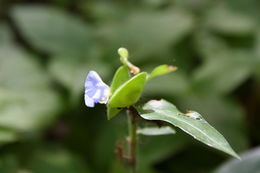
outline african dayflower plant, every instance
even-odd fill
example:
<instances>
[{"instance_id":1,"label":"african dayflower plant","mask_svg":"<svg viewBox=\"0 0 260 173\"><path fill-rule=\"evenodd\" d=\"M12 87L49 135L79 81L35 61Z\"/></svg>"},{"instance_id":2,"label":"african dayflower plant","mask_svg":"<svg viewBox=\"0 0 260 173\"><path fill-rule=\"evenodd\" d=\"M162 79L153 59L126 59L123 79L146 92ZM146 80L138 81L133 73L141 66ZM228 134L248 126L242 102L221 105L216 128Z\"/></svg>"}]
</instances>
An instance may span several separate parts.
<instances>
[{"instance_id":1,"label":"african dayflower plant","mask_svg":"<svg viewBox=\"0 0 260 173\"><path fill-rule=\"evenodd\" d=\"M179 128L196 139L209 146L222 151L239 159L239 157L230 146L224 137L205 120L198 112L190 111L184 113L179 111L173 104L165 100L151 100L144 104L137 104L142 94L145 84L155 77L169 73L177 70L176 66L162 65L157 67L149 74L145 72L141 72L139 68L131 63L128 59L128 51L124 48L120 48L118 51L122 65L115 73L110 87L104 83L98 73L94 71L89 72L85 81L85 103L87 107L94 107L96 103L107 104L107 115L108 119L111 119L121 111L126 110L129 119L128 124L129 135L127 139L128 146L129 146L127 151L120 151L119 156L126 161L131 173L136 173L137 171L136 167L137 163L136 155L137 141L138 140L137 135L159 135L174 134L175 130L171 127L172 125ZM153 127L137 128L137 123L143 119L152 121L150 122L159 121L163 121L168 123L168 126L158 127Z\"/></svg>"}]
</instances>

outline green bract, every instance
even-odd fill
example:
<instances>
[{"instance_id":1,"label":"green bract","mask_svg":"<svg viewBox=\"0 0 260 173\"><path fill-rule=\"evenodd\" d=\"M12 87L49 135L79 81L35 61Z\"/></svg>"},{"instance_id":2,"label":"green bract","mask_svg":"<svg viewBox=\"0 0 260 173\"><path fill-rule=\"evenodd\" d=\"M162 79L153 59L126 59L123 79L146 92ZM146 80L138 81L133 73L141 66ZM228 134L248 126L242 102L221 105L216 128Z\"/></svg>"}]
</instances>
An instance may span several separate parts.
<instances>
[{"instance_id":1,"label":"green bract","mask_svg":"<svg viewBox=\"0 0 260 173\"><path fill-rule=\"evenodd\" d=\"M119 108L128 107L136 103L139 99L143 90L146 80L147 74L146 72L142 72L133 77L118 88L112 95L108 103L108 106L114 108Z\"/></svg>"},{"instance_id":2,"label":"green bract","mask_svg":"<svg viewBox=\"0 0 260 173\"><path fill-rule=\"evenodd\" d=\"M116 90L119 87L129 79L130 79L129 70L128 72L128 67L126 66L123 66L119 67L114 76L112 82L110 90L112 95ZM115 115L119 113L121 109L115 108L113 108L108 105L107 108L107 115L108 119L110 119L114 117Z\"/></svg>"},{"instance_id":3,"label":"green bract","mask_svg":"<svg viewBox=\"0 0 260 173\"><path fill-rule=\"evenodd\" d=\"M126 66L123 66L119 67L114 76L111 84L111 94L113 94L118 87L119 87L125 82L130 79L130 75L128 69L128 67Z\"/></svg>"},{"instance_id":4,"label":"green bract","mask_svg":"<svg viewBox=\"0 0 260 173\"><path fill-rule=\"evenodd\" d=\"M151 100L142 107L138 109L141 117L147 120L159 120L167 122L181 129L185 132L192 136L196 139L208 145L209 146L225 152L235 157L239 158L239 156L235 153L226 140L218 131L211 126L203 119L201 115L196 112L191 111L185 114L181 112L172 104L164 100Z\"/></svg>"}]
</instances>

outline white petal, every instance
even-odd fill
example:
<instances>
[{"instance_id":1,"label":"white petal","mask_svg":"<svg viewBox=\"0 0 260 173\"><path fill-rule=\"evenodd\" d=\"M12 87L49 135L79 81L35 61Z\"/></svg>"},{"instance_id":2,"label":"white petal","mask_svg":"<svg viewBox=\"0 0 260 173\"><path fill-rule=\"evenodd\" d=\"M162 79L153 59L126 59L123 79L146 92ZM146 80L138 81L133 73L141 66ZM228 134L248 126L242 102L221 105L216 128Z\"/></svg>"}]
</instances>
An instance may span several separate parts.
<instances>
[{"instance_id":1,"label":"white petal","mask_svg":"<svg viewBox=\"0 0 260 173\"><path fill-rule=\"evenodd\" d=\"M95 100L96 99L100 99L101 95L101 90L97 89L96 92L92 98Z\"/></svg>"},{"instance_id":2,"label":"white petal","mask_svg":"<svg viewBox=\"0 0 260 173\"><path fill-rule=\"evenodd\" d=\"M94 107L94 101L91 97L90 99L85 93L84 99L85 101L85 105L88 107Z\"/></svg>"},{"instance_id":3,"label":"white petal","mask_svg":"<svg viewBox=\"0 0 260 173\"><path fill-rule=\"evenodd\" d=\"M100 103L107 103L110 95L110 90L109 86L104 83L96 71L90 71L87 76L86 80L85 81L85 104L89 107L94 107L95 103L99 102Z\"/></svg>"},{"instance_id":4,"label":"white petal","mask_svg":"<svg viewBox=\"0 0 260 173\"><path fill-rule=\"evenodd\" d=\"M99 103L104 104L106 104L108 101L110 94L110 88L108 88L104 90L104 93L102 99L101 97Z\"/></svg>"},{"instance_id":5,"label":"white petal","mask_svg":"<svg viewBox=\"0 0 260 173\"><path fill-rule=\"evenodd\" d=\"M98 73L94 71L90 71L88 75L89 76L99 81L103 82L101 78L98 74Z\"/></svg>"},{"instance_id":6,"label":"white petal","mask_svg":"<svg viewBox=\"0 0 260 173\"><path fill-rule=\"evenodd\" d=\"M85 88L89 88L93 86L93 83L90 81L86 80L85 84Z\"/></svg>"},{"instance_id":7,"label":"white petal","mask_svg":"<svg viewBox=\"0 0 260 173\"><path fill-rule=\"evenodd\" d=\"M99 82L99 84L98 82L96 86L98 87L102 87L103 86L108 87L108 85L107 85L102 81Z\"/></svg>"}]
</instances>

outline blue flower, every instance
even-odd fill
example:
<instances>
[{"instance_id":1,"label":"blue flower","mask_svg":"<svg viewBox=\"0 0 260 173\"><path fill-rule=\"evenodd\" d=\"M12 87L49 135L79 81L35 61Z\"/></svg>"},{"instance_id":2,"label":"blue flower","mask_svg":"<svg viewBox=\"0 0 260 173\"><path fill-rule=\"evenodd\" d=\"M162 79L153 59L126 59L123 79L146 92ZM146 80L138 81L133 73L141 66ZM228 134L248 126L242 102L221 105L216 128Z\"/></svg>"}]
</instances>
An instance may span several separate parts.
<instances>
[{"instance_id":1,"label":"blue flower","mask_svg":"<svg viewBox=\"0 0 260 173\"><path fill-rule=\"evenodd\" d=\"M85 93L84 97L85 103L87 107L94 107L96 102L97 103L106 104L108 101L110 93L110 87L105 84L97 73L98 72L92 71L90 71L87 76L85 82Z\"/></svg>"}]
</instances>

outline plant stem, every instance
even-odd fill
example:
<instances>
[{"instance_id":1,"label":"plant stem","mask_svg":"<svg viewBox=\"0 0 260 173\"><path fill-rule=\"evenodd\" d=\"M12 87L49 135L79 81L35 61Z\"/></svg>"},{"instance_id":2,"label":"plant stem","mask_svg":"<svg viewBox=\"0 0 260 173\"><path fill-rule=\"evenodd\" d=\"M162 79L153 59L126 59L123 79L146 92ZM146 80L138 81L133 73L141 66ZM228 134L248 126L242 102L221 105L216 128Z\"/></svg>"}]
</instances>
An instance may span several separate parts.
<instances>
[{"instance_id":1,"label":"plant stem","mask_svg":"<svg viewBox=\"0 0 260 173\"><path fill-rule=\"evenodd\" d=\"M129 133L128 142L128 151L129 161L130 169L130 173L136 173L136 163L137 139L137 131L136 133L137 125L137 116L138 114L134 107L129 107L127 111L128 117L128 129Z\"/></svg>"}]
</instances>

